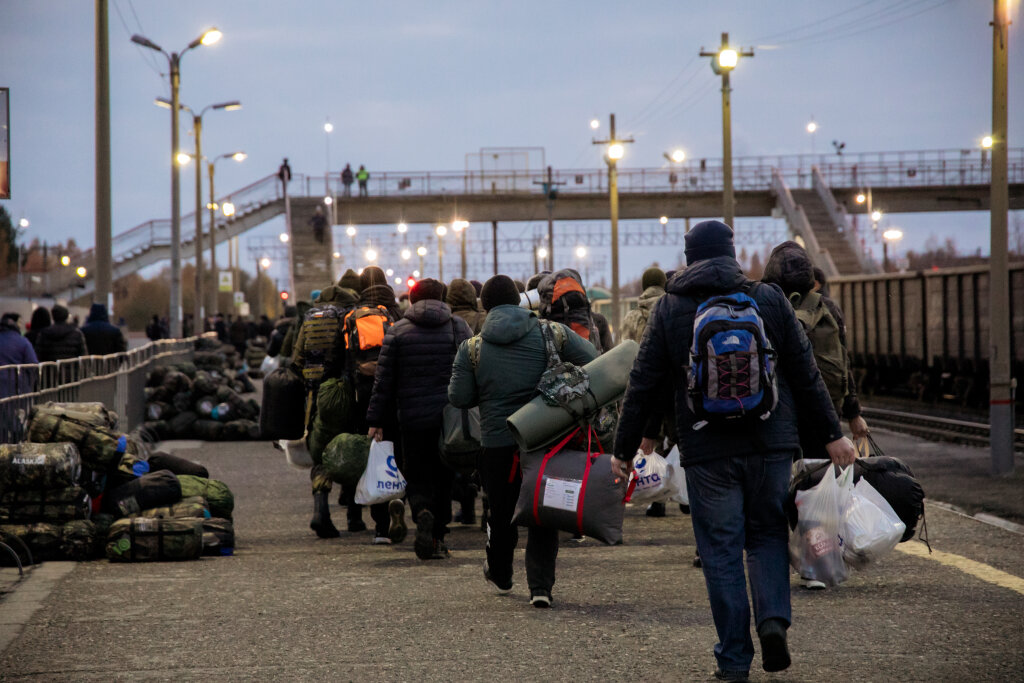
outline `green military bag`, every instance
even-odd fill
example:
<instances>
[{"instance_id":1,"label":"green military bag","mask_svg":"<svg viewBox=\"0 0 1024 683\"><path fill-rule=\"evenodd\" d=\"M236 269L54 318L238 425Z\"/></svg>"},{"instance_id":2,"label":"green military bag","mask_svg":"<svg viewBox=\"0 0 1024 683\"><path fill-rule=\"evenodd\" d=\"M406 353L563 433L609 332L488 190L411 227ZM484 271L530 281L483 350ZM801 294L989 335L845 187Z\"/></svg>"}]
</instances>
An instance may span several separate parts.
<instances>
[{"instance_id":1,"label":"green military bag","mask_svg":"<svg viewBox=\"0 0 1024 683\"><path fill-rule=\"evenodd\" d=\"M159 507L141 511L135 514L136 517L173 519L194 518L204 519L211 517L204 498L197 496L192 496L170 506Z\"/></svg>"},{"instance_id":2,"label":"green military bag","mask_svg":"<svg viewBox=\"0 0 1024 683\"><path fill-rule=\"evenodd\" d=\"M371 440L368 436L364 435L343 433L333 438L324 450L322 456L322 463L325 471L332 480L354 489L367 466Z\"/></svg>"},{"instance_id":3,"label":"green military bag","mask_svg":"<svg viewBox=\"0 0 1024 683\"><path fill-rule=\"evenodd\" d=\"M77 445L82 462L97 469L109 469L115 467L124 453L129 452L129 440L127 435L116 432L104 426L99 426L69 414L57 414L49 412L39 412L30 420L28 440L37 443L71 442Z\"/></svg>"},{"instance_id":4,"label":"green military bag","mask_svg":"<svg viewBox=\"0 0 1024 683\"><path fill-rule=\"evenodd\" d=\"M22 443L20 444L0 444L0 494L10 491L29 489L59 489L75 486L80 475L82 464L79 451L74 443Z\"/></svg>"},{"instance_id":5,"label":"green military bag","mask_svg":"<svg viewBox=\"0 0 1024 683\"><path fill-rule=\"evenodd\" d=\"M0 542L5 542L17 551L19 545L10 543L6 536L14 536L21 540L31 551L33 558L36 562L60 558L61 525L46 523L33 523L31 524L9 525L0 525ZM0 557L0 565L9 566L14 563L11 558L5 554Z\"/></svg>"},{"instance_id":6,"label":"green military bag","mask_svg":"<svg viewBox=\"0 0 1024 683\"><path fill-rule=\"evenodd\" d=\"M90 511L90 498L83 488L75 486L59 489L42 489L9 491L0 496L0 523L17 524L33 522L62 523L72 520L88 518Z\"/></svg>"},{"instance_id":7,"label":"green military bag","mask_svg":"<svg viewBox=\"0 0 1024 683\"><path fill-rule=\"evenodd\" d=\"M107 536L106 555L112 562L135 562L198 559L202 552L202 524L200 520L156 519L135 517L135 518L117 520L111 526Z\"/></svg>"},{"instance_id":8,"label":"green military bag","mask_svg":"<svg viewBox=\"0 0 1024 683\"><path fill-rule=\"evenodd\" d=\"M820 293L810 292L802 297L794 293L790 298L797 318L801 323L811 344L816 363L833 402L840 402L849 393L847 355L841 341L839 324L824 302Z\"/></svg>"},{"instance_id":9,"label":"green military bag","mask_svg":"<svg viewBox=\"0 0 1024 683\"><path fill-rule=\"evenodd\" d=\"M226 556L234 554L235 538L233 524L230 520L215 518L199 520L202 525L203 556Z\"/></svg>"},{"instance_id":10,"label":"green military bag","mask_svg":"<svg viewBox=\"0 0 1024 683\"><path fill-rule=\"evenodd\" d=\"M80 402L70 403L48 402L34 406L30 412L30 420L40 415L46 414L73 417L78 420L96 426L117 429L118 414L107 409L103 403L97 402Z\"/></svg>"},{"instance_id":11,"label":"green military bag","mask_svg":"<svg viewBox=\"0 0 1024 683\"><path fill-rule=\"evenodd\" d=\"M234 497L228 486L221 481L188 475L179 475L178 479L181 486L183 499L198 496L205 499L211 516L220 518L231 519L234 505Z\"/></svg>"},{"instance_id":12,"label":"green military bag","mask_svg":"<svg viewBox=\"0 0 1024 683\"><path fill-rule=\"evenodd\" d=\"M60 543L60 555L68 560L81 561L95 558L97 528L95 523L89 520L75 520L67 523L61 528Z\"/></svg>"}]
</instances>

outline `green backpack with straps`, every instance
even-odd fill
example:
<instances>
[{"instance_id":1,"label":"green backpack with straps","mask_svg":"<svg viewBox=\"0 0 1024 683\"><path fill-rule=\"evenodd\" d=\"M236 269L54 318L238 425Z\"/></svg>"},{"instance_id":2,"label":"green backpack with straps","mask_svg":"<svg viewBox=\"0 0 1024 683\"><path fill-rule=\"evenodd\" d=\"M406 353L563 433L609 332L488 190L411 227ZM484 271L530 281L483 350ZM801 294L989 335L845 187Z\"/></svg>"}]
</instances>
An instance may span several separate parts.
<instances>
[{"instance_id":1,"label":"green backpack with straps","mask_svg":"<svg viewBox=\"0 0 1024 683\"><path fill-rule=\"evenodd\" d=\"M802 325L811 344L815 360L833 402L842 401L849 393L847 354L841 340L839 323L825 304L821 294L817 292L810 292L803 296L794 293L789 297L797 318Z\"/></svg>"}]
</instances>

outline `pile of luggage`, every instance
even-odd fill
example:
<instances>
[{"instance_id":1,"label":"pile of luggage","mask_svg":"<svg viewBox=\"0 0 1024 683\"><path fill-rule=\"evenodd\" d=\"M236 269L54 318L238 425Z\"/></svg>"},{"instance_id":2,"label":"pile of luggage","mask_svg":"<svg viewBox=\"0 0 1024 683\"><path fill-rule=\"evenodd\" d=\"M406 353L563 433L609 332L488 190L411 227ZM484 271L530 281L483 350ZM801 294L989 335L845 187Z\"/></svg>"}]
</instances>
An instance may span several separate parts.
<instances>
[{"instance_id":1,"label":"pile of luggage","mask_svg":"<svg viewBox=\"0 0 1024 683\"><path fill-rule=\"evenodd\" d=\"M235 370L227 355L220 351L196 351L194 362L154 368L147 376L145 428L158 440L195 438L210 441L222 441L254 440L259 438L259 404L255 399L241 396L256 391L246 372Z\"/></svg>"},{"instance_id":2,"label":"pile of luggage","mask_svg":"<svg viewBox=\"0 0 1024 683\"><path fill-rule=\"evenodd\" d=\"M232 514L235 500L226 484L210 478L205 466L159 451L152 452L137 434L123 434L117 428L118 416L99 403L48 403L34 407L29 417L28 443L0 444L0 541L13 549L23 564L53 559L84 560L105 556L114 561L185 560L207 555L231 555L234 545ZM0 563L13 565L13 557L1 555Z\"/></svg>"}]
</instances>

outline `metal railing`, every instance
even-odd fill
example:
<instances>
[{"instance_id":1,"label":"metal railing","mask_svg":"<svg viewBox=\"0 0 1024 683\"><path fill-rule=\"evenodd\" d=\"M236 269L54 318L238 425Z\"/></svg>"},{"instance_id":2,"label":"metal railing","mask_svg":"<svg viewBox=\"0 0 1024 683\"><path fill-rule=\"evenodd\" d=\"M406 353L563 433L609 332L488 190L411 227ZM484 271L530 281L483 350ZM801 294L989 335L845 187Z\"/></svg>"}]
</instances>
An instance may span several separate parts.
<instances>
[{"instance_id":1,"label":"metal railing","mask_svg":"<svg viewBox=\"0 0 1024 683\"><path fill-rule=\"evenodd\" d=\"M102 356L88 356L46 363L0 366L0 443L17 443L26 438L28 415L34 405L47 402L100 402L118 414L120 431L129 431L143 422L145 417L145 388L146 375L152 367L193 359L196 337L177 340L161 340L124 352Z\"/></svg>"}]
</instances>

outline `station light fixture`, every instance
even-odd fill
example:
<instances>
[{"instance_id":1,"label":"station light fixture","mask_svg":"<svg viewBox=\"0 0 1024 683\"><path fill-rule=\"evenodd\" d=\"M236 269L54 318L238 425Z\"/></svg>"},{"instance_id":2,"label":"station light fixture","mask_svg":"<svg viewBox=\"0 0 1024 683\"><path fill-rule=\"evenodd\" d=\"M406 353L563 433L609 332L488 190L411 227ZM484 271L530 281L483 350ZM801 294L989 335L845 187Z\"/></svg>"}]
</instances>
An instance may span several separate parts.
<instances>
[{"instance_id":1,"label":"station light fixture","mask_svg":"<svg viewBox=\"0 0 1024 683\"><path fill-rule=\"evenodd\" d=\"M19 221L19 227L24 229L29 227L30 223L29 219L25 218L21 218Z\"/></svg>"},{"instance_id":2,"label":"station light fixture","mask_svg":"<svg viewBox=\"0 0 1024 683\"><path fill-rule=\"evenodd\" d=\"M77 276L81 278L85 278L87 274L87 270L84 266L80 266L76 268L76 272Z\"/></svg>"},{"instance_id":3,"label":"station light fixture","mask_svg":"<svg viewBox=\"0 0 1024 683\"><path fill-rule=\"evenodd\" d=\"M333 198L329 195L324 197L323 202L325 205L329 206L333 204Z\"/></svg>"},{"instance_id":4,"label":"station light fixture","mask_svg":"<svg viewBox=\"0 0 1024 683\"><path fill-rule=\"evenodd\" d=\"M886 230L883 234L883 238L889 242L898 241L903 238L903 231L897 228L891 228Z\"/></svg>"},{"instance_id":5,"label":"station light fixture","mask_svg":"<svg viewBox=\"0 0 1024 683\"><path fill-rule=\"evenodd\" d=\"M538 259L546 259L549 253L546 247L541 246L536 251Z\"/></svg>"},{"instance_id":6,"label":"station light fixture","mask_svg":"<svg viewBox=\"0 0 1024 683\"><path fill-rule=\"evenodd\" d=\"M288 243L290 238L288 234L286 233L281 233L279 236L279 240L283 243Z\"/></svg>"},{"instance_id":7,"label":"station light fixture","mask_svg":"<svg viewBox=\"0 0 1024 683\"><path fill-rule=\"evenodd\" d=\"M272 263L268 257L263 257L260 261L260 267L264 270L269 269Z\"/></svg>"},{"instance_id":8,"label":"station light fixture","mask_svg":"<svg viewBox=\"0 0 1024 683\"><path fill-rule=\"evenodd\" d=\"M863 204L865 203L867 198L865 194L863 193L858 193L855 198L856 203L859 204Z\"/></svg>"},{"instance_id":9,"label":"station light fixture","mask_svg":"<svg viewBox=\"0 0 1024 683\"><path fill-rule=\"evenodd\" d=\"M994 142L992 135L987 135L982 138L981 145L983 149L992 149Z\"/></svg>"},{"instance_id":10,"label":"station light fixture","mask_svg":"<svg viewBox=\"0 0 1024 683\"><path fill-rule=\"evenodd\" d=\"M348 225L346 229L346 235L350 237L355 237L357 233L357 228L353 225Z\"/></svg>"},{"instance_id":11,"label":"station light fixture","mask_svg":"<svg viewBox=\"0 0 1024 683\"><path fill-rule=\"evenodd\" d=\"M337 251L334 251L332 255L334 259L340 259L341 257L341 253Z\"/></svg>"},{"instance_id":12,"label":"station light fixture","mask_svg":"<svg viewBox=\"0 0 1024 683\"><path fill-rule=\"evenodd\" d=\"M585 246L580 245L576 247L575 252L577 258L581 259L585 258L587 254L587 250Z\"/></svg>"},{"instance_id":13,"label":"station light fixture","mask_svg":"<svg viewBox=\"0 0 1024 683\"><path fill-rule=\"evenodd\" d=\"M224 216L229 217L233 216L235 213L235 205L229 201L225 201L222 206L222 212Z\"/></svg>"},{"instance_id":14,"label":"station light fixture","mask_svg":"<svg viewBox=\"0 0 1024 683\"><path fill-rule=\"evenodd\" d=\"M247 157L247 153L239 151L233 154L231 158L238 162L244 161Z\"/></svg>"},{"instance_id":15,"label":"station light fixture","mask_svg":"<svg viewBox=\"0 0 1024 683\"><path fill-rule=\"evenodd\" d=\"M325 123L323 128L326 133L330 133L332 132L334 128L333 124L328 121L328 122Z\"/></svg>"},{"instance_id":16,"label":"station light fixture","mask_svg":"<svg viewBox=\"0 0 1024 683\"><path fill-rule=\"evenodd\" d=\"M403 260L408 260L410 259L412 254L411 250L407 248L403 248L400 255Z\"/></svg>"},{"instance_id":17,"label":"station light fixture","mask_svg":"<svg viewBox=\"0 0 1024 683\"><path fill-rule=\"evenodd\" d=\"M669 221L668 217L663 215L659 219L660 224L662 225L666 225Z\"/></svg>"},{"instance_id":18,"label":"station light fixture","mask_svg":"<svg viewBox=\"0 0 1024 683\"><path fill-rule=\"evenodd\" d=\"M590 122L590 127L592 130L596 130L600 127L600 122L597 118L593 118Z\"/></svg>"},{"instance_id":19,"label":"station light fixture","mask_svg":"<svg viewBox=\"0 0 1024 683\"><path fill-rule=\"evenodd\" d=\"M447 233L447 228L444 224L440 224L436 226L435 233L440 237L444 237Z\"/></svg>"},{"instance_id":20,"label":"station light fixture","mask_svg":"<svg viewBox=\"0 0 1024 683\"><path fill-rule=\"evenodd\" d=\"M385 271L387 277L392 277L394 274L394 270L390 268L389 268Z\"/></svg>"},{"instance_id":21,"label":"station light fixture","mask_svg":"<svg viewBox=\"0 0 1024 683\"><path fill-rule=\"evenodd\" d=\"M371 247L366 250L365 255L366 260L371 262L376 261L378 255L376 251Z\"/></svg>"},{"instance_id":22,"label":"station light fixture","mask_svg":"<svg viewBox=\"0 0 1024 683\"><path fill-rule=\"evenodd\" d=\"M402 283L402 278L400 277L395 277L394 280L395 284L400 286Z\"/></svg>"},{"instance_id":23,"label":"station light fixture","mask_svg":"<svg viewBox=\"0 0 1024 683\"><path fill-rule=\"evenodd\" d=\"M818 124L812 120L806 125L807 132L812 134L816 132L818 128Z\"/></svg>"},{"instance_id":24,"label":"station light fixture","mask_svg":"<svg viewBox=\"0 0 1024 683\"><path fill-rule=\"evenodd\" d=\"M404 234L408 231L408 227L406 223L402 222L401 222L397 225L397 229L398 233Z\"/></svg>"},{"instance_id":25,"label":"station light fixture","mask_svg":"<svg viewBox=\"0 0 1024 683\"><path fill-rule=\"evenodd\" d=\"M878 223L876 222L880 221L883 215L882 211L876 209L876 210L872 211L871 216L872 221Z\"/></svg>"},{"instance_id":26,"label":"station light fixture","mask_svg":"<svg viewBox=\"0 0 1024 683\"><path fill-rule=\"evenodd\" d=\"M192 158L191 154L184 152L178 152L176 155L176 161L179 166L185 166L189 164Z\"/></svg>"},{"instance_id":27,"label":"station light fixture","mask_svg":"<svg viewBox=\"0 0 1024 683\"><path fill-rule=\"evenodd\" d=\"M725 48L720 51L717 56L717 64L719 69L724 71L733 69L738 65L739 54L736 50L729 48Z\"/></svg>"},{"instance_id":28,"label":"station light fixture","mask_svg":"<svg viewBox=\"0 0 1024 683\"><path fill-rule=\"evenodd\" d=\"M452 223L452 229L458 233L465 229L469 227L469 222L462 220L454 220Z\"/></svg>"},{"instance_id":29,"label":"station light fixture","mask_svg":"<svg viewBox=\"0 0 1024 683\"><path fill-rule=\"evenodd\" d=\"M417 249L417 254L422 257L426 256L428 253L427 247L423 246L419 246ZM418 274L417 277L419 277Z\"/></svg>"},{"instance_id":30,"label":"station light fixture","mask_svg":"<svg viewBox=\"0 0 1024 683\"><path fill-rule=\"evenodd\" d=\"M421 275L420 271L418 270L414 270L413 273L413 278L419 278Z\"/></svg>"},{"instance_id":31,"label":"station light fixture","mask_svg":"<svg viewBox=\"0 0 1024 683\"><path fill-rule=\"evenodd\" d=\"M623 144L618 142L614 142L608 146L607 152L608 158L614 161L618 161L623 158L625 149Z\"/></svg>"},{"instance_id":32,"label":"station light fixture","mask_svg":"<svg viewBox=\"0 0 1024 683\"><path fill-rule=\"evenodd\" d=\"M70 265L71 260L69 256L65 255L60 258L61 265L66 267Z\"/></svg>"},{"instance_id":33,"label":"station light fixture","mask_svg":"<svg viewBox=\"0 0 1024 683\"><path fill-rule=\"evenodd\" d=\"M684 150L677 148L671 154L671 160L677 163L681 163L685 160L686 156Z\"/></svg>"}]
</instances>

